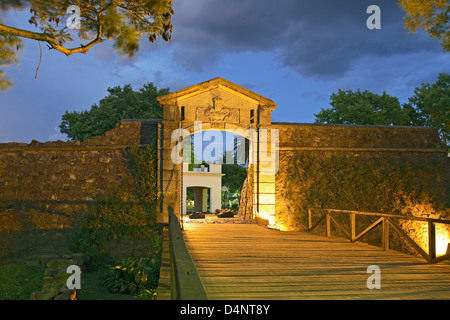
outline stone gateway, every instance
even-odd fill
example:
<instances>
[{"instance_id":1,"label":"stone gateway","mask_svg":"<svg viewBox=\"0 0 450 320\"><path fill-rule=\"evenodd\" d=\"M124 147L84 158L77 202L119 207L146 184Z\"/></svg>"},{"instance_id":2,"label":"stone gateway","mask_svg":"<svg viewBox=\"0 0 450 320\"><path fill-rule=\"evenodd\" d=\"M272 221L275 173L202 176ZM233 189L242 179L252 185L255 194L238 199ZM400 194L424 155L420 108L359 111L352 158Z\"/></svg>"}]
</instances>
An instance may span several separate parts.
<instances>
[{"instance_id":1,"label":"stone gateway","mask_svg":"<svg viewBox=\"0 0 450 320\"><path fill-rule=\"evenodd\" d=\"M148 145L157 138L158 205L157 222L167 223L170 209L178 216L182 211L182 162L174 163L172 156L173 150L181 141L172 134L181 129L187 135L206 130L218 130L238 133L249 141L252 149L247 178L241 198L241 212L260 223L283 230L298 230L305 227L306 208L312 205L327 208L358 210L374 210L366 207L379 200L375 210L401 210L398 205L403 203L404 207L422 204L414 200L408 190L421 183L432 204L439 204L441 209L449 206L449 158L436 130L422 127L329 125L272 122L272 113L278 106L271 100L222 78L217 78L159 97L158 101L163 111L163 119L124 119L104 135L92 138L83 142L9 143L0 144L0 190L2 210L0 210L0 232L34 229L56 229L73 228L75 218L84 212L91 201L110 188L120 186L128 169L125 151L131 145ZM415 173L402 185L398 183L389 190L380 187L388 182L394 184L394 180L380 180L379 187L369 184L384 174L401 178L408 174L408 170ZM20 208L25 203L33 209L23 213ZM365 166L372 163L378 169L370 171ZM395 171L396 166L404 169Z\"/></svg>"}]
</instances>

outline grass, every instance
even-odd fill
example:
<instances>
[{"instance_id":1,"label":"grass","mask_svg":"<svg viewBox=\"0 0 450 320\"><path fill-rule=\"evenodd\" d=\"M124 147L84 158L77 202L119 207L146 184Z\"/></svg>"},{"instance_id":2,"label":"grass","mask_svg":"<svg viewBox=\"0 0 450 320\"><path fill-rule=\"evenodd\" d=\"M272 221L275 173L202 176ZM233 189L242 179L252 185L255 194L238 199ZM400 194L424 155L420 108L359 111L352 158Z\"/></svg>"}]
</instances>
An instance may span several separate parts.
<instances>
[{"instance_id":1,"label":"grass","mask_svg":"<svg viewBox=\"0 0 450 320\"><path fill-rule=\"evenodd\" d=\"M53 255L60 256L70 253L66 245L67 239L74 235L74 230L49 230L41 231L31 230L27 232L0 233L0 300L29 300L32 293L41 290L46 266L41 266L38 261L38 257L42 255ZM96 259L95 266L83 272L81 282L81 289L77 294L77 300L136 300L133 296L129 295L110 293L102 284L99 278L109 270L106 262L102 262L102 259ZM152 245L150 239L146 239L139 241L111 241L111 257L118 261L123 256L145 252L151 252ZM109 264L115 263L110 260Z\"/></svg>"},{"instance_id":2,"label":"grass","mask_svg":"<svg viewBox=\"0 0 450 320\"><path fill-rule=\"evenodd\" d=\"M45 266L41 266L38 261L38 257L42 255L64 254L69 253L67 249L61 245L72 232L69 230L29 230L26 232L18 232L0 233L0 300L29 300L32 292L41 290L44 276Z\"/></svg>"},{"instance_id":3,"label":"grass","mask_svg":"<svg viewBox=\"0 0 450 320\"><path fill-rule=\"evenodd\" d=\"M37 291L41 289L43 279L44 267L37 264L35 265L6 265L0 266L0 300L29 300L32 292Z\"/></svg>"},{"instance_id":4,"label":"grass","mask_svg":"<svg viewBox=\"0 0 450 320\"><path fill-rule=\"evenodd\" d=\"M0 300L29 300L32 293L41 290L45 271L45 266L41 266L36 262L35 264L5 265L0 265ZM82 273L81 282L81 288L77 293L77 300L138 300L134 296L130 295L113 293L109 292L102 284L101 277L108 273L109 269L106 263L101 264L96 264L95 268Z\"/></svg>"},{"instance_id":5,"label":"grass","mask_svg":"<svg viewBox=\"0 0 450 320\"><path fill-rule=\"evenodd\" d=\"M37 264L35 265L8 265L0 266L0 300L29 300L32 293L41 289L45 268ZM107 273L109 269L105 266L101 266L92 271L87 271L82 274L81 285L81 289L77 293L77 300L136 300L136 298L130 295L111 293L101 284L100 277Z\"/></svg>"}]
</instances>

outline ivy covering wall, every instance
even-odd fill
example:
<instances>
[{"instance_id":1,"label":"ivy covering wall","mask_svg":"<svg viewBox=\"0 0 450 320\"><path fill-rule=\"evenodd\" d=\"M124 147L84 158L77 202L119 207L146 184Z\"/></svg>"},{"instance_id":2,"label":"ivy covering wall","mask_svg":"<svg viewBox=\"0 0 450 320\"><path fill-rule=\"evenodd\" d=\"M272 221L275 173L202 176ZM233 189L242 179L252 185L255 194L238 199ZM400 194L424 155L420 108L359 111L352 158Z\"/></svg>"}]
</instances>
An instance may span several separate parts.
<instances>
[{"instance_id":1,"label":"ivy covering wall","mask_svg":"<svg viewBox=\"0 0 450 320\"><path fill-rule=\"evenodd\" d=\"M76 236L71 239L70 244L72 250L84 253L89 256L122 254L123 250L128 256L141 255L143 250L154 251L151 246L155 239L154 235L159 235L160 229L156 222L157 210L157 163L156 140L153 146L129 146L125 152L128 159L128 170L123 178L121 185L109 188L93 201L89 211L85 214L79 231ZM119 249L126 246L126 250Z\"/></svg>"},{"instance_id":2,"label":"ivy covering wall","mask_svg":"<svg viewBox=\"0 0 450 320\"><path fill-rule=\"evenodd\" d=\"M385 213L409 216L426 216L446 218L450 216L448 210L450 206L448 158L431 154L427 155L408 153L409 156L389 153L330 153L331 152L285 152L277 177L277 216L278 222L285 225L288 229L307 230L307 208L323 208ZM361 232L376 219L372 217L358 217L357 232ZM378 245L382 238L376 231L364 237L364 241ZM393 236L393 247L410 251L408 247ZM344 226L349 226L349 215L344 214L337 216ZM339 236L345 236L335 227L333 234ZM409 222L401 221L405 226Z\"/></svg>"}]
</instances>

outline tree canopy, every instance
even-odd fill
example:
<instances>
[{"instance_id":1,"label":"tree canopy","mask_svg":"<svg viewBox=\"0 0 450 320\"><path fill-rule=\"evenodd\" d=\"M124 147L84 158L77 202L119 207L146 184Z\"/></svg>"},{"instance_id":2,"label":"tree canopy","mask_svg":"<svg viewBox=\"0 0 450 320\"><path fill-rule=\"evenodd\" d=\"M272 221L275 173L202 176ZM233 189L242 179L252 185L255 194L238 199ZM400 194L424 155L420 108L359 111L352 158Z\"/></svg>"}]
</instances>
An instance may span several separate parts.
<instances>
[{"instance_id":1,"label":"tree canopy","mask_svg":"<svg viewBox=\"0 0 450 320\"><path fill-rule=\"evenodd\" d=\"M399 4L406 14L404 18L404 26L411 32L415 32L420 28L431 36L439 40L444 51L449 52L450 50L450 5L448 4L448 0L399 0Z\"/></svg>"},{"instance_id":2,"label":"tree canopy","mask_svg":"<svg viewBox=\"0 0 450 320\"><path fill-rule=\"evenodd\" d=\"M0 66L5 65L9 65L17 63L17 57L18 51L22 46L21 40L17 37L0 32ZM0 69L0 91L6 91L12 84L11 79L6 76L5 72Z\"/></svg>"},{"instance_id":3,"label":"tree canopy","mask_svg":"<svg viewBox=\"0 0 450 320\"><path fill-rule=\"evenodd\" d=\"M124 119L139 119L162 118L162 110L158 104L156 97L170 93L168 88L158 90L151 82L146 84L138 91L134 91L130 85L111 87L107 89L108 95L92 106L90 110L85 110L80 112L74 111L72 112L66 111L62 117L62 121L60 125L60 131L68 136L73 141L82 141L103 134L107 131L113 129L118 122Z\"/></svg>"},{"instance_id":4,"label":"tree canopy","mask_svg":"<svg viewBox=\"0 0 450 320\"><path fill-rule=\"evenodd\" d=\"M416 117L415 121L417 125L429 126L437 129L443 141L448 147L450 151L450 74L440 73L436 82L432 84L424 83L415 89L414 94L409 100L408 107L416 111Z\"/></svg>"},{"instance_id":5,"label":"tree canopy","mask_svg":"<svg viewBox=\"0 0 450 320\"><path fill-rule=\"evenodd\" d=\"M107 39L113 39L115 49L123 55L132 57L138 51L140 39L144 36L151 42L155 41L160 36L166 41L171 40L172 25L171 18L173 14L172 5L172 0L127 0L123 1L95 0L84 1L76 0L1 0L0 5L0 10L4 12L14 9L21 8L29 9L31 15L29 22L39 32L20 29L2 24L0 19L0 65L7 65L14 62L23 43L21 38L26 38L47 43L49 49L54 49L63 53L68 56L75 53L87 53L91 47ZM0 70L0 89L4 90L12 84ZM71 48L65 44L75 42L74 36L84 44Z\"/></svg>"},{"instance_id":6,"label":"tree canopy","mask_svg":"<svg viewBox=\"0 0 450 320\"><path fill-rule=\"evenodd\" d=\"M358 89L355 93L351 90L344 91L339 89L337 93L332 93L330 99L331 108L322 108L320 112L315 115L315 123L343 124L378 125L406 125L427 126L436 128L442 140L450 150L450 75L445 73L440 73L436 82L432 84L424 83L414 90L414 95L410 97L407 103L401 104L397 98L389 95L384 92L380 95L367 91L362 92Z\"/></svg>"},{"instance_id":7,"label":"tree canopy","mask_svg":"<svg viewBox=\"0 0 450 320\"><path fill-rule=\"evenodd\" d=\"M320 112L316 114L316 123L345 124L378 125L407 125L412 124L409 116L410 108L402 108L398 98L391 96L384 92L380 95L367 91L360 92L359 88L356 92L349 90L344 91L339 89L337 93L332 93L330 100L331 108L324 109L322 108Z\"/></svg>"}]
</instances>

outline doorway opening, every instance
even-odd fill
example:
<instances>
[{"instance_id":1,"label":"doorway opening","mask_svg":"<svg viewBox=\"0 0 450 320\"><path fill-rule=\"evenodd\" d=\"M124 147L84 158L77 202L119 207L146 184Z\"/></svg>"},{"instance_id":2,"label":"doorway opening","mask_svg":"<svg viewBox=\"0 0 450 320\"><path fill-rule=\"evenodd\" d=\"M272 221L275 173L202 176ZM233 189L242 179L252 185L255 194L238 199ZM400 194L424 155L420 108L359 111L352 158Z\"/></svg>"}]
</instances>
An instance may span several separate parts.
<instances>
[{"instance_id":1,"label":"doorway opening","mask_svg":"<svg viewBox=\"0 0 450 320\"><path fill-rule=\"evenodd\" d=\"M186 187L186 212L185 214L189 215L195 212L210 213L212 206L210 202L211 200L211 188L199 186Z\"/></svg>"},{"instance_id":2,"label":"doorway opening","mask_svg":"<svg viewBox=\"0 0 450 320\"><path fill-rule=\"evenodd\" d=\"M181 206L183 215L189 220L194 219L201 219L234 218L239 219L240 206L243 187L248 175L249 151L250 144L247 138L233 132L208 129L196 132L184 138L183 155L182 189Z\"/></svg>"}]
</instances>

